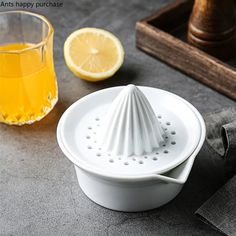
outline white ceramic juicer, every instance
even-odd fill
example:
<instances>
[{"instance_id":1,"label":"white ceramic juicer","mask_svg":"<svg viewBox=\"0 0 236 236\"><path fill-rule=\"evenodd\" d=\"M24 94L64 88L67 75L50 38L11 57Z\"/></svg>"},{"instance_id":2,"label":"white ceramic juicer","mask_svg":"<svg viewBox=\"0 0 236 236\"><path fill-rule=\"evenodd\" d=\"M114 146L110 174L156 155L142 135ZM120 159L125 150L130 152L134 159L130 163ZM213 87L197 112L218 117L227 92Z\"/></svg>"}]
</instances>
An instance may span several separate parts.
<instances>
[{"instance_id":1,"label":"white ceramic juicer","mask_svg":"<svg viewBox=\"0 0 236 236\"><path fill-rule=\"evenodd\" d=\"M63 152L74 164L80 187L89 198L100 205L114 210L132 212L148 210L158 207L170 201L179 193L191 170L193 163L205 140L205 126L202 116L191 104L178 96L163 90L147 87L130 85L105 89L86 96L74 103L65 112L58 123L57 136L59 145Z\"/></svg>"}]
</instances>

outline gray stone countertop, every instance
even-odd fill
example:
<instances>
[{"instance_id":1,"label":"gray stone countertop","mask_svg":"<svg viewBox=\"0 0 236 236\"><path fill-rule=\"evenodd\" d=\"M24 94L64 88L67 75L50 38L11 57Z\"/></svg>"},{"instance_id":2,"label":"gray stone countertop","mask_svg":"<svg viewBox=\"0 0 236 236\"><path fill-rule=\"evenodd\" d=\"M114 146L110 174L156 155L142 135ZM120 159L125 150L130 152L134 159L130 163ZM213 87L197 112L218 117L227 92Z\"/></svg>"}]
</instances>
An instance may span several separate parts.
<instances>
[{"instance_id":1,"label":"gray stone countertop","mask_svg":"<svg viewBox=\"0 0 236 236\"><path fill-rule=\"evenodd\" d=\"M59 101L56 107L45 119L30 126L17 127L0 124L0 235L20 235L27 236L38 235L42 236L61 235L96 235L189 235L221 235L194 217L195 210L217 190L223 184L222 163L215 153L205 144L195 162L189 178L182 191L173 201L158 209L147 212L137 213L125 213L112 211L99 206L89 200L83 193L78 185L73 164L64 157L57 144L55 135L57 123L62 114L73 102L86 95L97 90L107 87L132 83L138 85L153 86L173 92L183 97L193 104L203 114L226 107L235 106L235 102L186 76L163 63L151 57L136 49L135 44L135 22L171 1L157 0L96 0L64 0L64 7L60 9L55 8L33 9L33 11L42 13L49 18L55 29L55 64L59 88ZM124 45L126 55L124 65L113 78L103 82L91 83L83 81L75 77L65 65L63 54L63 44L66 38L72 31L85 26L100 27L109 30L118 36ZM0 11L7 10L0 7Z\"/></svg>"}]
</instances>

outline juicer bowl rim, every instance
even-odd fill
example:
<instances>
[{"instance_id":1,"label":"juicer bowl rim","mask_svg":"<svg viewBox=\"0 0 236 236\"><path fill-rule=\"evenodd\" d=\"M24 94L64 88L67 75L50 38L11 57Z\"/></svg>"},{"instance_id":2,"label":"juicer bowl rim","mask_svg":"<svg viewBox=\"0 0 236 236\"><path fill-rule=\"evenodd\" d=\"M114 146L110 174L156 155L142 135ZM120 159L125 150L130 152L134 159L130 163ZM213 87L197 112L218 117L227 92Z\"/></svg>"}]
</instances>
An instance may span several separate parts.
<instances>
[{"instance_id":1,"label":"juicer bowl rim","mask_svg":"<svg viewBox=\"0 0 236 236\"><path fill-rule=\"evenodd\" d=\"M184 184L186 181L192 168L195 159L202 147L205 141L205 135L202 135L200 141L198 145L191 155L182 163L178 166L175 167L171 170L173 170L186 162L190 160L191 162L187 171L184 178L180 179L182 180L174 179L173 177L169 177L164 174L166 173L158 174L159 173L155 174L156 173L146 175L126 176L125 175L121 176L114 176L108 175L103 173L103 174L91 171L90 169L87 169L80 166L74 162L72 160L68 155L69 154L65 147L64 147L62 142L60 140L60 135L61 134L57 133L57 139L60 147L63 153L75 166L88 173L89 174L96 176L103 179L118 182L123 182L127 183L127 182L131 183L143 181L162 181L167 183Z\"/></svg>"},{"instance_id":2,"label":"juicer bowl rim","mask_svg":"<svg viewBox=\"0 0 236 236\"><path fill-rule=\"evenodd\" d=\"M190 155L182 162L175 166L163 172L159 173L152 173L137 175L126 175L110 174L112 173L107 174L90 167L91 166L85 165L82 162L78 160L76 162L76 157L73 156L66 148L61 139L61 126L63 125L63 121L65 118L64 114L63 114L58 123L57 130L57 140L60 147L63 152L68 159L75 165L83 170L101 177L112 179L127 181L135 181L147 179L151 179L156 178L157 175L161 175L175 168L181 164L194 154L197 155L197 154L200 150L205 140L206 133L206 129L204 120L199 112L194 106L184 99L174 94L167 91L163 90L164 91L173 95L174 95L182 100L186 105L190 106L190 108L197 118L200 124L201 132L201 134L197 145ZM71 105L66 111L73 108L72 106L78 105L78 103L83 102L84 99L91 94L88 95L80 99ZM109 88L105 89L103 89L93 93L92 94L98 93L102 93L105 90L111 89ZM144 86L138 86L140 87L144 87L154 89L158 89L156 88ZM114 88L122 88L125 86L117 86L115 87L111 87Z\"/></svg>"}]
</instances>

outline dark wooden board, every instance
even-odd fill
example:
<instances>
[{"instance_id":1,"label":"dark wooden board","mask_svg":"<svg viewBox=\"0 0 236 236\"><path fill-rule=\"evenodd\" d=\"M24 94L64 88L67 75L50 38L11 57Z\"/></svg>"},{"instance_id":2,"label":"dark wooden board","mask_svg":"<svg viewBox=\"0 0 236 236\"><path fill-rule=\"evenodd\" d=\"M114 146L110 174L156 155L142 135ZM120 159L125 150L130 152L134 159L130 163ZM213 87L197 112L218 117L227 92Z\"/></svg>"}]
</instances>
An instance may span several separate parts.
<instances>
[{"instance_id":1,"label":"dark wooden board","mask_svg":"<svg viewBox=\"0 0 236 236\"><path fill-rule=\"evenodd\" d=\"M227 62L223 62L192 46L187 43L187 25L194 1L188 0L178 0L173 3L159 10L150 16L136 23L136 46L140 49L160 59L165 62L189 75L195 79L224 94L235 100L236 100L236 52L235 54L235 58Z\"/></svg>"}]
</instances>

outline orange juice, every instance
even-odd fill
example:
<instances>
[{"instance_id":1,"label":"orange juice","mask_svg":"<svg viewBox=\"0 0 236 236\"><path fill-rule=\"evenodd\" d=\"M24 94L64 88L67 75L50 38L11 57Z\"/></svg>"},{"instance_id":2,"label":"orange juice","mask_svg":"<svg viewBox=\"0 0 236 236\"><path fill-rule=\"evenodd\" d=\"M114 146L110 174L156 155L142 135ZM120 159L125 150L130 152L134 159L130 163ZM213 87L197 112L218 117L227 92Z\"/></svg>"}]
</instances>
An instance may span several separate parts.
<instances>
[{"instance_id":1,"label":"orange juice","mask_svg":"<svg viewBox=\"0 0 236 236\"><path fill-rule=\"evenodd\" d=\"M36 47L32 44L14 43L0 46L0 122L12 124L18 124L31 123L44 117L53 107L57 101L57 87L54 69L52 51L52 43L50 43L44 47ZM21 53L13 53L19 51Z\"/></svg>"}]
</instances>

